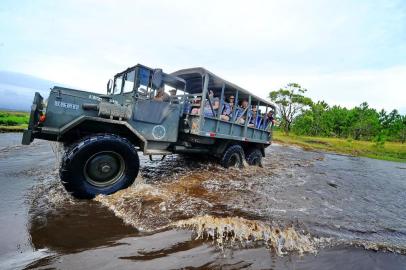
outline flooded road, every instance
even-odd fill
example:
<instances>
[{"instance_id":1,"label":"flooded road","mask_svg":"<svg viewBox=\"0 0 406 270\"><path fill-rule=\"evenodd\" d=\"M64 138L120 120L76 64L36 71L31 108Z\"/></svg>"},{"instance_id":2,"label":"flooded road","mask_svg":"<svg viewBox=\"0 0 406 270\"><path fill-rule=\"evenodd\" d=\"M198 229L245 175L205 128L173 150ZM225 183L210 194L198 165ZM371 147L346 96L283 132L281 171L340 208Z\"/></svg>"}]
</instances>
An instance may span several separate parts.
<instances>
[{"instance_id":1,"label":"flooded road","mask_svg":"<svg viewBox=\"0 0 406 270\"><path fill-rule=\"evenodd\" d=\"M0 261L0 269L24 268L29 269L114 269L303 269L406 269L406 164L307 151L293 147L274 145L268 148L263 168L252 167L226 170L211 161L173 155L162 161L152 162L141 156L141 170L134 186L110 196L100 196L90 201L79 201L70 197L59 183L57 158L49 142L37 140L30 146L19 146L21 134L0 134Z\"/></svg>"}]
</instances>

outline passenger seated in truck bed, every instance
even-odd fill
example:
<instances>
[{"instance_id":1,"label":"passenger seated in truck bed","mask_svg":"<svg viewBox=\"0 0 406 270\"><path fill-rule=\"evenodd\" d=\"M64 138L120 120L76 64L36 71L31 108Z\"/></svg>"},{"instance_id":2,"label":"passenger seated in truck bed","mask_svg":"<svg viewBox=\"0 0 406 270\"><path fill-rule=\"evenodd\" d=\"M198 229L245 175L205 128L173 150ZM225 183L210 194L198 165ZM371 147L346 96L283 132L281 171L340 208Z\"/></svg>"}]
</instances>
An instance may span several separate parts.
<instances>
[{"instance_id":1,"label":"passenger seated in truck bed","mask_svg":"<svg viewBox=\"0 0 406 270\"><path fill-rule=\"evenodd\" d=\"M206 100L206 102L204 108L204 116L209 117L215 117L215 114L219 107L219 98L214 97L214 94L212 90L210 90L209 95L209 100ZM192 115L200 115L200 108L193 108L191 112ZM211 102L212 108L210 105L210 101ZM214 110L214 114L213 112Z\"/></svg>"},{"instance_id":2,"label":"passenger seated in truck bed","mask_svg":"<svg viewBox=\"0 0 406 270\"><path fill-rule=\"evenodd\" d=\"M221 120L228 121L232 118L232 116L234 105L234 96L230 96L228 99L228 102L224 102L222 110L221 117L220 115Z\"/></svg>"},{"instance_id":3,"label":"passenger seated in truck bed","mask_svg":"<svg viewBox=\"0 0 406 270\"><path fill-rule=\"evenodd\" d=\"M264 119L261 125L261 129L267 130L268 129L272 129L273 126L275 122L274 116L274 112L273 111L269 111L264 117Z\"/></svg>"},{"instance_id":4,"label":"passenger seated in truck bed","mask_svg":"<svg viewBox=\"0 0 406 270\"><path fill-rule=\"evenodd\" d=\"M249 114L249 120L248 127L257 128L259 128L261 120L261 118L257 111L257 106L253 104L252 109Z\"/></svg>"},{"instance_id":5,"label":"passenger seated in truck bed","mask_svg":"<svg viewBox=\"0 0 406 270\"><path fill-rule=\"evenodd\" d=\"M235 119L236 123L243 125L244 125L247 117L248 111L248 101L245 99L243 99L241 103L241 106L236 109L236 115Z\"/></svg>"},{"instance_id":6,"label":"passenger seated in truck bed","mask_svg":"<svg viewBox=\"0 0 406 270\"><path fill-rule=\"evenodd\" d=\"M194 114L198 114L200 106L201 106L201 97L199 96L196 97L191 100L191 102L188 107L189 107L187 113Z\"/></svg>"}]
</instances>

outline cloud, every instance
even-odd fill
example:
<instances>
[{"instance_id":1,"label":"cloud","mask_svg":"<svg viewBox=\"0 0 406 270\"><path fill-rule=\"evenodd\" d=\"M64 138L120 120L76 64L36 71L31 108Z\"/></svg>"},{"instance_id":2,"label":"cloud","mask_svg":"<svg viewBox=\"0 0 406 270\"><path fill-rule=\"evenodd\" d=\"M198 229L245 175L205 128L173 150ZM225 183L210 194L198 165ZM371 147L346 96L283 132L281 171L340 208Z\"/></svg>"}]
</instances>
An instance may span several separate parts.
<instances>
[{"instance_id":1,"label":"cloud","mask_svg":"<svg viewBox=\"0 0 406 270\"><path fill-rule=\"evenodd\" d=\"M309 89L309 95L316 99L322 99L348 106L358 104L362 98L372 104L384 104L385 108L406 104L404 91L396 90L395 82L402 83L406 62L406 36L406 3L402 0L352 1L348 0L316 1L185 1L119 1L74 0L65 2L45 1L18 3L14 1L4 1L0 9L0 69L22 72L85 89L103 92L107 80L116 73L137 63L172 71L185 67L203 66L250 89L266 93L269 89L278 88L291 81L299 82ZM381 96L383 87L392 94Z\"/></svg>"},{"instance_id":2,"label":"cloud","mask_svg":"<svg viewBox=\"0 0 406 270\"><path fill-rule=\"evenodd\" d=\"M272 72L249 75L239 74L236 76L231 73L226 77L247 89L252 89L254 93L262 97L266 98L270 91L279 89L290 82L297 82L309 91L306 94L316 101L323 100L332 105L340 105L350 108L358 105L366 101L373 107L379 110L383 108L388 111L397 109L406 115L406 66L399 66L378 70L357 70L346 72L341 72L321 74L307 72L286 74L276 73L272 74Z\"/></svg>"}]
</instances>

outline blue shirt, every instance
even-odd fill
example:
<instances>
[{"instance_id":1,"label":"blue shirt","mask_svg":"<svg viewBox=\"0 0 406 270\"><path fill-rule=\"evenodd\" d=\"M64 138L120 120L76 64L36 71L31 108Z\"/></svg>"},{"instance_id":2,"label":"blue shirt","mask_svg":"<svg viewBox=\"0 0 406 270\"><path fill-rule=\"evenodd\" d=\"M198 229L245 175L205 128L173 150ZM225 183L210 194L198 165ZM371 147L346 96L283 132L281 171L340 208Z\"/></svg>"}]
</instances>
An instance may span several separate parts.
<instances>
[{"instance_id":1,"label":"blue shirt","mask_svg":"<svg viewBox=\"0 0 406 270\"><path fill-rule=\"evenodd\" d=\"M232 109L230 104L229 103L225 103L223 104L222 115L224 115L231 116L232 114Z\"/></svg>"},{"instance_id":2,"label":"blue shirt","mask_svg":"<svg viewBox=\"0 0 406 270\"><path fill-rule=\"evenodd\" d=\"M217 110L213 108L214 112L214 115L212 110L210 104L208 100L207 99L205 105L204 110L204 116L211 117L215 117L216 111ZM216 101L217 103L219 99L217 98L213 98L209 101L211 101L211 104L213 107Z\"/></svg>"}]
</instances>

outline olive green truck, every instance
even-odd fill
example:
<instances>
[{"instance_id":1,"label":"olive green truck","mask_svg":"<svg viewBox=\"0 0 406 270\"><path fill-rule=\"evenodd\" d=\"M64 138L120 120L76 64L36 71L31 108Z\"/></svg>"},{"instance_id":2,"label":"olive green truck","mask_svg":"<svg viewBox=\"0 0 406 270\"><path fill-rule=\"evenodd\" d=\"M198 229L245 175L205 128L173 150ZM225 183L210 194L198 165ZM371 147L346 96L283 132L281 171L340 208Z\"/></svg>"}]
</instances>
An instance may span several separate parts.
<instances>
[{"instance_id":1,"label":"olive green truck","mask_svg":"<svg viewBox=\"0 0 406 270\"><path fill-rule=\"evenodd\" d=\"M174 154L208 155L218 160L223 167L241 166L245 159L249 165L260 165L265 153L264 149L271 144L271 122L268 116L270 112L275 110L274 105L227 81L202 68L183 69L170 74L165 73L160 69L153 69L139 64L117 74L107 83L107 94L102 94L54 86L46 100L37 92L32 105L28 129L24 131L22 144L29 145L35 138L63 143L65 151L59 171L61 180L67 191L77 198L91 198L99 194L110 194L130 186L137 176L139 169L138 151L150 156ZM170 91L172 95L164 94L166 101L155 97L159 94ZM230 111L226 120L222 115L226 107ZM230 106L229 97L235 98L234 106ZM247 104L244 108L237 105L243 101ZM257 114L249 113L255 106Z\"/></svg>"}]
</instances>

